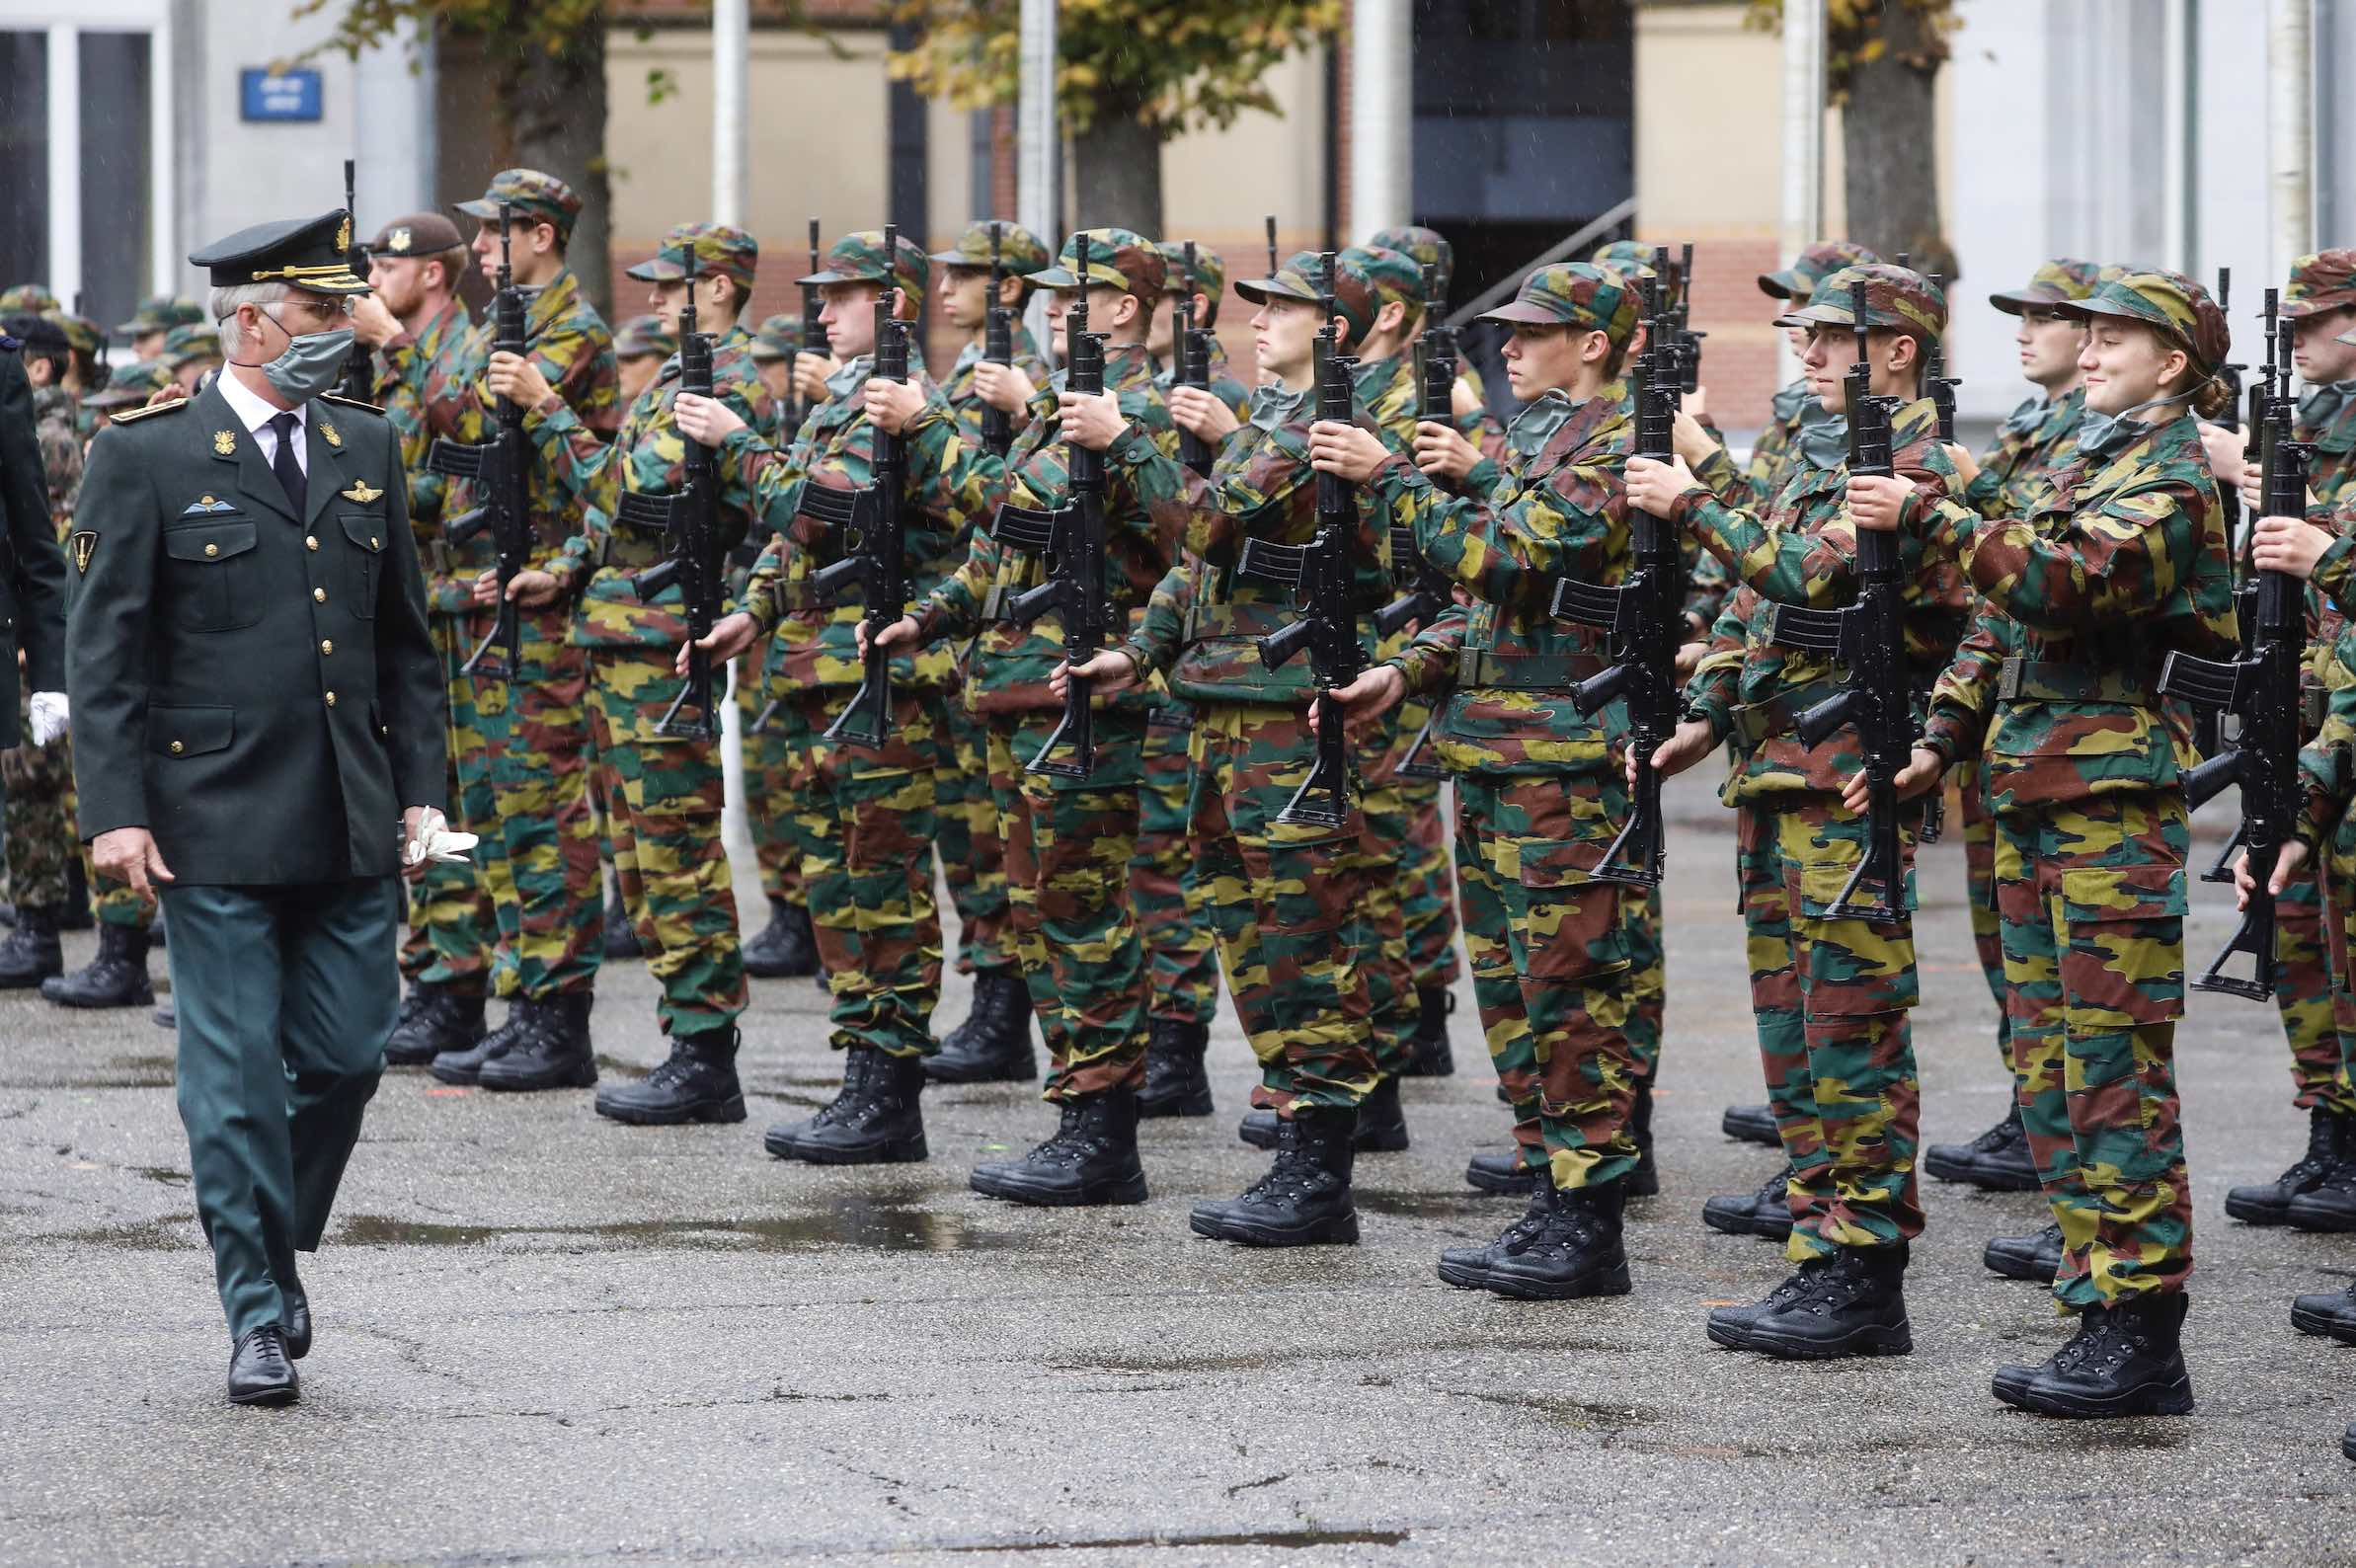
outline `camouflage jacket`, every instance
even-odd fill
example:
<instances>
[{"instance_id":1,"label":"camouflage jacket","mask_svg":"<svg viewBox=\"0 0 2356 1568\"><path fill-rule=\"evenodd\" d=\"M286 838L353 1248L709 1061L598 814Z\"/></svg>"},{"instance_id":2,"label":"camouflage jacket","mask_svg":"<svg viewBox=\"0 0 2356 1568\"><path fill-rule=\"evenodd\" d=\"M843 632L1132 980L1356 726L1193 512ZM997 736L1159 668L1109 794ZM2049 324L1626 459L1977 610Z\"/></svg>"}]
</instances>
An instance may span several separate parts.
<instances>
[{"instance_id":1,"label":"camouflage jacket","mask_svg":"<svg viewBox=\"0 0 2356 1568\"><path fill-rule=\"evenodd\" d=\"M1980 459L1980 472L1958 499L1986 517L2027 516L2035 507L2041 487L2075 455L2085 413L2083 388L2077 388L2056 402L2035 396L2020 403L2000 426L1994 441Z\"/></svg>"},{"instance_id":2,"label":"camouflage jacket","mask_svg":"<svg viewBox=\"0 0 2356 1568\"><path fill-rule=\"evenodd\" d=\"M1783 490L1769 506L1757 510L1732 507L1702 492L1688 492L1678 503L1679 517L1728 568L1737 584L1713 629L1709 648L1687 687L1688 709L1733 743L1733 769L1722 796L1728 804L1783 791L1839 791L1860 764L1854 732L1845 729L1817 748L1803 746L1792 727L1797 711L1839 690L1839 666L1819 655L1776 645L1768 636L1775 602L1836 609L1854 601L1855 530L1846 510L1846 463L1828 468L1792 463ZM1925 685L1953 654L1971 598L1950 556L1926 548L1922 530L1910 527L1899 534L1907 605L1905 657L1919 684ZM1892 421L1895 468L1925 500L1943 502L1955 484L1955 471L1936 441L1936 413L1927 398L1902 406Z\"/></svg>"},{"instance_id":3,"label":"camouflage jacket","mask_svg":"<svg viewBox=\"0 0 2356 1568\"><path fill-rule=\"evenodd\" d=\"M1207 369L1208 390L1228 407L1238 420L1245 418L1251 398L1251 390L1233 376L1223 344L1215 334L1210 340ZM1174 384L1175 365L1164 365L1155 370L1154 385L1165 397Z\"/></svg>"},{"instance_id":4,"label":"camouflage jacket","mask_svg":"<svg viewBox=\"0 0 2356 1568\"><path fill-rule=\"evenodd\" d=\"M684 639L686 622L675 583L650 600L640 599L633 577L664 559L664 537L620 522L614 517L620 492L674 493L684 481L684 440L673 422L672 405L679 388L680 360L674 353L624 415L616 439L609 445L554 393L526 414L526 427L544 471L561 484L569 505L581 509L582 529L566 538L545 565L565 593L584 596L569 639L576 646L676 648ZM752 340L741 325L732 325L713 345L714 394L764 439L776 439L780 411L748 354ZM743 473L718 464L721 550L733 548L733 536L750 533L760 508Z\"/></svg>"},{"instance_id":5,"label":"camouflage jacket","mask_svg":"<svg viewBox=\"0 0 2356 1568\"><path fill-rule=\"evenodd\" d=\"M720 456L751 492L766 528L774 531L754 566L740 606L776 639L770 665L794 687L856 687L863 675L855 630L867 613L863 594L854 589L834 598L823 597L810 580L818 571L843 558L840 532L799 511L805 492L813 486L857 492L873 484L875 426L866 418L863 395L873 358L860 355L828 379L829 398L811 411L788 452L782 453L747 431L731 435ZM904 443L902 522L911 600L920 600L963 559L964 518L949 488L945 458L963 421L949 411L941 390L920 368L911 366L911 379L937 408L934 417L917 422ZM937 644L891 662L896 684L940 689L955 683L954 662L948 646Z\"/></svg>"},{"instance_id":6,"label":"camouflage jacket","mask_svg":"<svg viewBox=\"0 0 2356 1568\"><path fill-rule=\"evenodd\" d=\"M1786 465L1793 459L1795 442L1812 410L1826 418L1819 403L1808 380L1804 376L1775 391L1770 401L1770 419L1753 445L1742 473L1755 504L1765 506L1779 494Z\"/></svg>"},{"instance_id":7,"label":"camouflage jacket","mask_svg":"<svg viewBox=\"0 0 2356 1568\"><path fill-rule=\"evenodd\" d=\"M372 395L398 438L410 495L409 516L421 563L427 565L429 610L439 615L465 614L472 609L472 577L432 571L448 480L427 469L427 458L433 436L425 412L427 382L437 369L445 371L471 332L470 314L462 301L454 297L419 334L400 333L379 352Z\"/></svg>"},{"instance_id":8,"label":"camouflage jacket","mask_svg":"<svg viewBox=\"0 0 2356 1568\"><path fill-rule=\"evenodd\" d=\"M1423 558L1473 597L1468 611L1444 615L1394 659L1414 690L1428 690L1453 676L1456 688L1435 736L1440 756L1453 771L1483 773L1590 773L1611 766L1608 716L1580 714L1571 699L1571 686L1603 668L1604 634L1554 619L1550 612L1554 582L1564 576L1605 586L1619 583L1629 567L1629 534L1622 473L1633 433L1629 388L1616 380L1580 403L1551 391L1526 407L1508 430L1505 463L1497 483L1480 498L1450 498L1401 458L1390 461L1375 475L1375 488L1400 524L1412 527Z\"/></svg>"},{"instance_id":9,"label":"camouflage jacket","mask_svg":"<svg viewBox=\"0 0 2356 1568\"><path fill-rule=\"evenodd\" d=\"M1316 689L1305 657L1270 671L1259 661L1255 640L1300 617L1296 593L1269 580L1237 574L1234 566L1246 539L1296 545L1308 543L1318 528L1315 474L1307 462L1308 432L1315 416L1315 392L1264 385L1251 393L1250 419L1226 438L1207 479L1187 478L1190 506L1184 532L1184 559L1157 585L1142 621L1126 645L1142 668L1168 672L1171 692L1190 701L1304 706ZM1362 488L1357 502L1353 611L1367 617L1389 599L1388 532L1381 510ZM1359 625L1362 656L1373 662L1371 621Z\"/></svg>"},{"instance_id":10,"label":"camouflage jacket","mask_svg":"<svg viewBox=\"0 0 2356 1568\"><path fill-rule=\"evenodd\" d=\"M1402 446L1412 442L1421 405L1421 387L1413 351L1361 365L1357 385L1360 408L1387 434L1393 434ZM1501 481L1507 449L1504 427L1479 402L1482 383L1475 367L1461 363L1457 377L1471 389L1477 404L1472 414L1452 416L1451 422L1482 454L1467 477L1464 488L1475 493L1485 493Z\"/></svg>"},{"instance_id":11,"label":"camouflage jacket","mask_svg":"<svg viewBox=\"0 0 2356 1568\"><path fill-rule=\"evenodd\" d=\"M2204 658L2228 657L2236 644L2230 566L2217 495L2194 418L2185 416L2154 429L2112 456L2081 450L2052 474L2036 510L2024 518L1993 520L1954 505L1925 510L1937 545L1959 557L1979 596L1973 629L1933 691L1924 744L1951 760L1983 757L1991 802L1997 809L2172 787L2194 756L2188 725L2175 704L2161 705L2154 691L2166 654L2178 650Z\"/></svg>"},{"instance_id":12,"label":"camouflage jacket","mask_svg":"<svg viewBox=\"0 0 2356 1568\"><path fill-rule=\"evenodd\" d=\"M980 445L984 405L974 390L975 372L984 353L980 338L966 344L939 388L954 415L958 433L974 445ZM1050 373L1034 338L1018 320L1014 325L1012 339L1012 362L1035 386L1046 383Z\"/></svg>"},{"instance_id":13,"label":"camouflage jacket","mask_svg":"<svg viewBox=\"0 0 2356 1568\"><path fill-rule=\"evenodd\" d=\"M986 528L1000 503L1053 508L1068 499L1068 471L1057 404L1067 373L1060 370L1032 401L1029 421L1002 461L959 437L944 460L960 511L975 525L966 558L917 608L920 627L927 640L982 629L966 677L972 706L982 712L1060 707L1047 681L1062 660L1061 620L1051 612L1025 629L1003 618L1000 600L1046 579L1042 558L999 545ZM1140 344L1107 346L1106 388L1115 394L1130 425L1105 453L1106 588L1115 606L1115 629L1134 621L1176 558L1187 515L1185 470L1176 462L1177 431L1153 382L1151 362ZM1144 706L1151 696L1134 691L1114 699L1121 706Z\"/></svg>"},{"instance_id":14,"label":"camouflage jacket","mask_svg":"<svg viewBox=\"0 0 2356 1568\"><path fill-rule=\"evenodd\" d=\"M62 387L42 387L34 391L35 423L51 519L62 543L71 532L85 461L85 442L76 426L78 405L73 393Z\"/></svg>"},{"instance_id":15,"label":"camouflage jacket","mask_svg":"<svg viewBox=\"0 0 2356 1568\"><path fill-rule=\"evenodd\" d=\"M578 277L568 269L528 297L524 324L528 356L572 416L571 427L602 440L612 439L618 415L618 373L608 327L584 295ZM431 433L463 442L482 442L494 432L496 401L484 379L493 350L494 322L487 316L469 327L458 347L437 363L427 365L420 402ZM526 491L537 542L532 567L549 569L551 556L575 535L578 495L542 462L527 475ZM497 561L495 545L487 528L458 548L436 539L426 563L432 577L454 576L467 583ZM455 481L441 504L442 515L455 517L475 504L467 484Z\"/></svg>"},{"instance_id":16,"label":"camouflage jacket","mask_svg":"<svg viewBox=\"0 0 2356 1568\"><path fill-rule=\"evenodd\" d=\"M2309 487L2313 501L2307 513L2310 520L2339 535L2314 572L2309 605L2311 642L2307 684L2333 691L2356 677L2335 653L2351 594L2350 520L2356 516L2356 387L2344 383L2312 390L2302 399L2293 436L2315 446L2310 460Z\"/></svg>"}]
</instances>

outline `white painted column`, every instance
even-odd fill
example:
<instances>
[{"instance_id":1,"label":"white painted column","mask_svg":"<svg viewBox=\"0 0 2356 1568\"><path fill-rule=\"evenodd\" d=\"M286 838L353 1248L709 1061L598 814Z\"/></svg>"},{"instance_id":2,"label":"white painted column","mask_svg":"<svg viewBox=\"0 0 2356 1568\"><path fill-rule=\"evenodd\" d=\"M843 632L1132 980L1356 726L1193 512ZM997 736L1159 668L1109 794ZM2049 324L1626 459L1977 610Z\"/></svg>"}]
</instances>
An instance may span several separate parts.
<instances>
[{"instance_id":1,"label":"white painted column","mask_svg":"<svg viewBox=\"0 0 2356 1568\"><path fill-rule=\"evenodd\" d=\"M1060 125L1057 100L1058 31L1058 0L1021 0L1018 37L1017 170L1016 220L1038 237L1053 257L1063 239L1057 226ZM1027 322L1037 342L1046 350L1050 340L1045 325L1044 293L1035 295Z\"/></svg>"},{"instance_id":2,"label":"white painted column","mask_svg":"<svg viewBox=\"0 0 2356 1568\"><path fill-rule=\"evenodd\" d=\"M174 33L168 10L158 21L151 32L149 57L149 186L150 221L149 293L179 293L181 259L175 148L176 80Z\"/></svg>"},{"instance_id":3,"label":"white painted column","mask_svg":"<svg viewBox=\"0 0 2356 1568\"><path fill-rule=\"evenodd\" d=\"M1412 123L1413 114L1411 50L1413 30L1412 0L1355 0L1350 37L1351 89L1350 228L1362 236L1381 228L1405 225L1413 220Z\"/></svg>"},{"instance_id":4,"label":"white painted column","mask_svg":"<svg viewBox=\"0 0 2356 1568\"><path fill-rule=\"evenodd\" d=\"M81 225L82 209L78 29L72 23L53 23L47 28L46 54L47 120L50 133L47 156L49 245L46 285L69 310L82 278Z\"/></svg>"},{"instance_id":5,"label":"white painted column","mask_svg":"<svg viewBox=\"0 0 2356 1568\"><path fill-rule=\"evenodd\" d=\"M1780 233L1782 262L1787 266L1810 244L1821 237L1823 202L1823 139L1826 76L1824 0L1786 0L1783 21L1783 172ZM1779 333L1777 346L1778 385L1786 384L1798 374L1797 358Z\"/></svg>"},{"instance_id":6,"label":"white painted column","mask_svg":"<svg viewBox=\"0 0 2356 1568\"><path fill-rule=\"evenodd\" d=\"M713 114L713 170L712 214L716 222L744 226L747 206L747 77L749 46L749 0L713 0L712 39L714 71Z\"/></svg>"},{"instance_id":7,"label":"white painted column","mask_svg":"<svg viewBox=\"0 0 2356 1568\"><path fill-rule=\"evenodd\" d=\"M2269 0L2267 12L2267 96L2269 210L2273 266L2269 275L2285 276L2293 259L2314 249L2314 158L2312 23L2311 0Z\"/></svg>"}]
</instances>

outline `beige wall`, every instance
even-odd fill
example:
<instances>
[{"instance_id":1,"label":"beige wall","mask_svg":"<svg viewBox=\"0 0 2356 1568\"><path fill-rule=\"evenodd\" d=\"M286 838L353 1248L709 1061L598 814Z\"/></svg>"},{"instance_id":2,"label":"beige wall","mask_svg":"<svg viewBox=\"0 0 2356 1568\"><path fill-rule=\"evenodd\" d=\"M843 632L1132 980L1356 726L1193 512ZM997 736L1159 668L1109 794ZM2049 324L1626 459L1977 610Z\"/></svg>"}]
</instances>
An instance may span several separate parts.
<instances>
[{"instance_id":1,"label":"beige wall","mask_svg":"<svg viewBox=\"0 0 2356 1568\"><path fill-rule=\"evenodd\" d=\"M1323 228L1323 50L1310 50L1280 63L1265 79L1283 114L1247 113L1225 130L1200 130L1181 135L1166 146L1163 157L1165 226L1174 234L1225 245L1257 243L1266 213L1276 213L1285 242L1294 248L1308 245Z\"/></svg>"},{"instance_id":2,"label":"beige wall","mask_svg":"<svg viewBox=\"0 0 2356 1568\"><path fill-rule=\"evenodd\" d=\"M1743 29L1741 4L1666 8L1638 6L1634 23L1635 181L1641 229L1647 237L1704 239L1774 234L1779 224L1782 161L1780 126L1780 43L1772 34Z\"/></svg>"}]
</instances>

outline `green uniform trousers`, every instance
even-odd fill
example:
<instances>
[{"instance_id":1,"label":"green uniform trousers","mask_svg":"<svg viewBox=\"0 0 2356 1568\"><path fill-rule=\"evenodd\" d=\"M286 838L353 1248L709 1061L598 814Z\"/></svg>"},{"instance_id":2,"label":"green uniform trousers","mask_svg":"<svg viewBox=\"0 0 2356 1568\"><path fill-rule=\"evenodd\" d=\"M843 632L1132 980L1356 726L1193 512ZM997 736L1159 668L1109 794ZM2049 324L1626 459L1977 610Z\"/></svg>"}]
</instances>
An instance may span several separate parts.
<instances>
[{"instance_id":1,"label":"green uniform trousers","mask_svg":"<svg viewBox=\"0 0 2356 1568\"><path fill-rule=\"evenodd\" d=\"M787 826L792 811L790 790L793 765L793 746L782 725L782 685L773 688L763 670L764 649L741 654L736 661L736 700L740 716L747 818L764 897L800 906L806 903L801 882L800 855Z\"/></svg>"},{"instance_id":2,"label":"green uniform trousers","mask_svg":"<svg viewBox=\"0 0 2356 1568\"><path fill-rule=\"evenodd\" d=\"M1149 1017L1207 1026L1217 1013L1218 968L1208 908L1188 837L1192 708L1182 703L1166 702L1149 711L1145 734L1137 852L1129 871L1130 893L1147 954L1150 992Z\"/></svg>"},{"instance_id":3,"label":"green uniform trousers","mask_svg":"<svg viewBox=\"0 0 2356 1568\"><path fill-rule=\"evenodd\" d=\"M1004 972L1016 966L1003 854L988 773L988 728L981 718L967 710L961 692L951 691L939 695L935 786L937 813L933 841L959 923L957 967L962 974Z\"/></svg>"}]
</instances>

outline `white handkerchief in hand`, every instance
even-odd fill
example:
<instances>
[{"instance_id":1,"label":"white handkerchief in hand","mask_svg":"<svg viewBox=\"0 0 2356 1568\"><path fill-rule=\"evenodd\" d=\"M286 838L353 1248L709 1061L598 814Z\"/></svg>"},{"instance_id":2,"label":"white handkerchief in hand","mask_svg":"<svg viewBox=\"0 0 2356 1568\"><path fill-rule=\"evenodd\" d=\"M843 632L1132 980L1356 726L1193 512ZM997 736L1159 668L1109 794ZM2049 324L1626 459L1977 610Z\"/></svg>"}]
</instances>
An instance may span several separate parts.
<instances>
[{"instance_id":1,"label":"white handkerchief in hand","mask_svg":"<svg viewBox=\"0 0 2356 1568\"><path fill-rule=\"evenodd\" d=\"M479 843L478 835L451 830L439 812L430 812L422 821L420 833L404 843L404 863L414 866L428 860L442 863L463 863L469 860L471 850Z\"/></svg>"}]
</instances>

